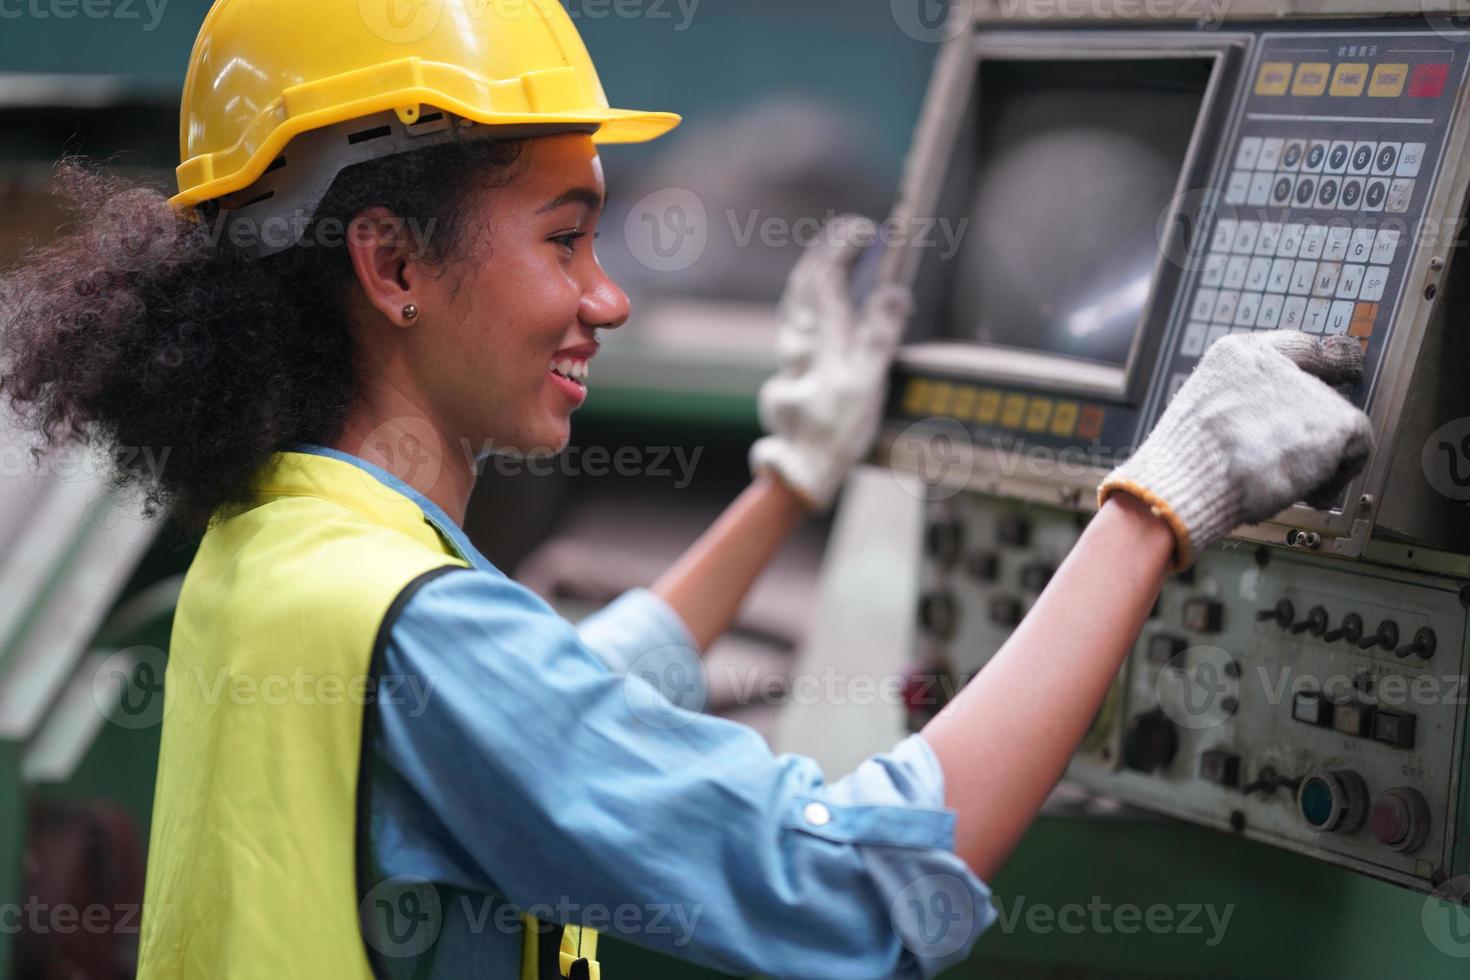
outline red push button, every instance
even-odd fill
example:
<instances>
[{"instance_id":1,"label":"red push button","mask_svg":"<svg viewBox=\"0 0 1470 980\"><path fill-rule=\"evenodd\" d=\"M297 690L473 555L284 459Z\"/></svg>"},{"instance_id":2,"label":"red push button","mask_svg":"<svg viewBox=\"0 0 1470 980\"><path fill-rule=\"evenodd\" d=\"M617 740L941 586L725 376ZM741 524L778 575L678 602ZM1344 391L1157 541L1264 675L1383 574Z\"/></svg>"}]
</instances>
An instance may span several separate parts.
<instances>
[{"instance_id":1,"label":"red push button","mask_svg":"<svg viewBox=\"0 0 1470 980\"><path fill-rule=\"evenodd\" d=\"M1448 77L1449 65L1445 63L1428 63L1415 66L1409 80L1408 95L1415 98L1436 98L1442 94Z\"/></svg>"}]
</instances>

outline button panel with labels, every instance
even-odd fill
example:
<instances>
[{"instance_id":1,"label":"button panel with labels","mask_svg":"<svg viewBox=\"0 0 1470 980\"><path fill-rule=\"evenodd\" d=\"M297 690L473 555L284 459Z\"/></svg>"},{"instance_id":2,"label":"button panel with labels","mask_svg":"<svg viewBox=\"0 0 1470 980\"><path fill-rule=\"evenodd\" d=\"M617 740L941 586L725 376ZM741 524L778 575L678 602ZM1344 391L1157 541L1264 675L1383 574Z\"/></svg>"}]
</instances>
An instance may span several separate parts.
<instances>
[{"instance_id":1,"label":"button panel with labels","mask_svg":"<svg viewBox=\"0 0 1470 980\"><path fill-rule=\"evenodd\" d=\"M1258 49L1233 137L1222 160L1207 238L1197 247L1161 376L1163 388L1151 411L1155 420L1211 345L1228 334L1284 329L1358 338L1367 356L1367 378L1349 394L1362 407L1371 399L1380 354L1391 330L1416 241L1435 240L1436 230L1425 222L1424 213L1465 71L1466 55L1432 35L1267 34ZM1453 226L1438 231L1453 239Z\"/></svg>"}]
</instances>

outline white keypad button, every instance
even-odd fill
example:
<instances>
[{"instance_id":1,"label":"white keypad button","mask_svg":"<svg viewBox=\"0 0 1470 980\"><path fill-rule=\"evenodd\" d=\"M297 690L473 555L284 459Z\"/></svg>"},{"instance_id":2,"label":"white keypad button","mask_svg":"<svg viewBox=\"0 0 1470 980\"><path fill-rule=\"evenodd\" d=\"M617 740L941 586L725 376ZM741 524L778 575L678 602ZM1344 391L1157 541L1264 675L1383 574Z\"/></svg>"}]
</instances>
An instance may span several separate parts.
<instances>
[{"instance_id":1,"label":"white keypad button","mask_svg":"<svg viewBox=\"0 0 1470 980\"><path fill-rule=\"evenodd\" d=\"M1332 296L1336 288L1342 265L1332 262L1324 262L1319 264L1313 286L1312 295L1322 297L1328 297Z\"/></svg>"},{"instance_id":2,"label":"white keypad button","mask_svg":"<svg viewBox=\"0 0 1470 980\"><path fill-rule=\"evenodd\" d=\"M1299 170L1304 160L1306 152L1306 141L1299 139L1288 139L1284 143L1280 165L1281 169L1291 171Z\"/></svg>"},{"instance_id":3,"label":"white keypad button","mask_svg":"<svg viewBox=\"0 0 1470 980\"><path fill-rule=\"evenodd\" d=\"M1342 186L1337 198L1337 209L1352 211L1360 209L1363 203L1365 184L1365 180L1360 177L1348 177L1343 179Z\"/></svg>"},{"instance_id":4,"label":"white keypad button","mask_svg":"<svg viewBox=\"0 0 1470 980\"><path fill-rule=\"evenodd\" d=\"M1257 172L1252 177L1247 196L1247 203L1252 206L1262 206L1267 204L1270 199L1274 174L1269 172Z\"/></svg>"},{"instance_id":5,"label":"white keypad button","mask_svg":"<svg viewBox=\"0 0 1470 980\"><path fill-rule=\"evenodd\" d=\"M1310 294L1314 283L1318 264L1317 262L1299 260L1295 264L1289 290L1290 294L1304 296Z\"/></svg>"},{"instance_id":6,"label":"white keypad button","mask_svg":"<svg viewBox=\"0 0 1470 980\"><path fill-rule=\"evenodd\" d=\"M1238 254L1250 255L1254 250L1259 232L1260 223L1253 220L1242 220L1238 225L1233 246L1233 251Z\"/></svg>"},{"instance_id":7,"label":"white keypad button","mask_svg":"<svg viewBox=\"0 0 1470 980\"><path fill-rule=\"evenodd\" d=\"M1296 176L1289 173L1279 172L1272 178L1270 194L1270 204L1285 206L1290 204L1296 187Z\"/></svg>"},{"instance_id":8,"label":"white keypad button","mask_svg":"<svg viewBox=\"0 0 1470 980\"><path fill-rule=\"evenodd\" d=\"M1218 290L1211 288L1201 288L1196 291L1194 302L1191 308L1190 317L1197 320L1209 320L1213 314L1218 294Z\"/></svg>"},{"instance_id":9,"label":"white keypad button","mask_svg":"<svg viewBox=\"0 0 1470 980\"><path fill-rule=\"evenodd\" d=\"M1322 299L1312 299L1307 304L1302 329L1307 332L1314 333L1322 333L1325 329L1330 308L1329 300Z\"/></svg>"},{"instance_id":10,"label":"white keypad button","mask_svg":"<svg viewBox=\"0 0 1470 980\"><path fill-rule=\"evenodd\" d=\"M1411 179L1394 179L1389 184L1388 193L1385 208L1388 212L1397 213L1403 213L1409 210L1412 199L1415 181Z\"/></svg>"},{"instance_id":11,"label":"white keypad button","mask_svg":"<svg viewBox=\"0 0 1470 980\"><path fill-rule=\"evenodd\" d=\"M1225 200L1227 204L1237 206L1245 204L1247 200L1252 176L1251 171L1237 170L1231 173L1226 185Z\"/></svg>"},{"instance_id":12,"label":"white keypad button","mask_svg":"<svg viewBox=\"0 0 1470 980\"><path fill-rule=\"evenodd\" d=\"M1273 261L1267 284L1267 291L1282 294L1286 293L1289 287L1295 262L1290 259L1277 259Z\"/></svg>"},{"instance_id":13,"label":"white keypad button","mask_svg":"<svg viewBox=\"0 0 1470 980\"><path fill-rule=\"evenodd\" d=\"M1230 252L1238 225L1236 219L1221 218L1216 222L1212 237L1211 250L1218 252Z\"/></svg>"},{"instance_id":14,"label":"white keypad button","mask_svg":"<svg viewBox=\"0 0 1470 980\"><path fill-rule=\"evenodd\" d=\"M1388 181L1380 178L1367 180L1361 209L1366 212L1378 212L1383 210L1388 196Z\"/></svg>"},{"instance_id":15,"label":"white keypad button","mask_svg":"<svg viewBox=\"0 0 1470 980\"><path fill-rule=\"evenodd\" d=\"M1206 256L1201 275L1200 282L1202 286L1217 287L1221 284L1226 264L1226 256L1212 252Z\"/></svg>"},{"instance_id":16,"label":"white keypad button","mask_svg":"<svg viewBox=\"0 0 1470 980\"><path fill-rule=\"evenodd\" d=\"M1278 222L1262 222L1259 230L1255 252L1259 256L1272 256L1277 253L1282 231L1282 225Z\"/></svg>"},{"instance_id":17,"label":"white keypad button","mask_svg":"<svg viewBox=\"0 0 1470 980\"><path fill-rule=\"evenodd\" d=\"M1240 289L1245 285L1251 259L1245 256L1235 256L1230 258L1226 266L1222 285L1228 289Z\"/></svg>"},{"instance_id":18,"label":"white keypad button","mask_svg":"<svg viewBox=\"0 0 1470 980\"><path fill-rule=\"evenodd\" d=\"M1354 144L1352 154L1348 162L1348 174L1367 174L1371 169L1376 153L1376 144L1371 141L1361 141Z\"/></svg>"},{"instance_id":19,"label":"white keypad button","mask_svg":"<svg viewBox=\"0 0 1470 980\"><path fill-rule=\"evenodd\" d=\"M1373 173L1389 175L1393 174L1396 168L1402 144L1396 142L1384 142L1379 144L1372 168Z\"/></svg>"},{"instance_id":20,"label":"white keypad button","mask_svg":"<svg viewBox=\"0 0 1470 980\"><path fill-rule=\"evenodd\" d=\"M1358 228L1352 230L1343 256L1331 256L1335 258L1344 257L1348 261L1361 263L1370 261L1373 249L1375 245L1377 232L1372 228ZM1329 251L1332 244L1329 240Z\"/></svg>"},{"instance_id":21,"label":"white keypad button","mask_svg":"<svg viewBox=\"0 0 1470 980\"><path fill-rule=\"evenodd\" d=\"M1278 327L1282 307L1285 297L1278 294L1265 294L1262 299L1257 315L1256 324L1257 328L1274 329Z\"/></svg>"},{"instance_id":22,"label":"white keypad button","mask_svg":"<svg viewBox=\"0 0 1470 980\"><path fill-rule=\"evenodd\" d=\"M1345 301L1336 301L1331 304L1327 317L1326 326L1324 332L1330 335L1339 335L1347 333L1354 311L1354 303Z\"/></svg>"},{"instance_id":23,"label":"white keypad button","mask_svg":"<svg viewBox=\"0 0 1470 980\"><path fill-rule=\"evenodd\" d=\"M1404 143L1400 150L1395 176L1409 178L1416 177L1419 173L1426 147L1426 143L1418 142Z\"/></svg>"},{"instance_id":24,"label":"white keypad button","mask_svg":"<svg viewBox=\"0 0 1470 980\"><path fill-rule=\"evenodd\" d=\"M1306 226L1301 223L1289 223L1284 226L1276 254L1282 257L1292 258L1296 256L1300 247L1303 233Z\"/></svg>"},{"instance_id":25,"label":"white keypad button","mask_svg":"<svg viewBox=\"0 0 1470 980\"><path fill-rule=\"evenodd\" d=\"M1275 137L1263 139L1256 163L1256 168L1260 170L1275 170L1279 168L1281 153L1285 142L1283 138Z\"/></svg>"},{"instance_id":26,"label":"white keypad button","mask_svg":"<svg viewBox=\"0 0 1470 980\"><path fill-rule=\"evenodd\" d=\"M1232 323L1240 297L1240 292L1233 290L1221 290L1218 294L1214 310L1211 319L1217 323Z\"/></svg>"},{"instance_id":27,"label":"white keypad button","mask_svg":"<svg viewBox=\"0 0 1470 980\"><path fill-rule=\"evenodd\" d=\"M1286 299L1283 305L1280 320L1281 329L1290 329L1301 330L1307 302L1306 297L1291 297Z\"/></svg>"},{"instance_id":28,"label":"white keypad button","mask_svg":"<svg viewBox=\"0 0 1470 980\"><path fill-rule=\"evenodd\" d=\"M1257 257L1250 261L1249 270L1246 276L1244 285L1246 289L1257 291L1264 291L1267 287L1272 260L1264 257Z\"/></svg>"},{"instance_id":29,"label":"white keypad button","mask_svg":"<svg viewBox=\"0 0 1470 980\"><path fill-rule=\"evenodd\" d=\"M1365 301L1380 301L1383 296L1389 272L1388 266L1370 266L1365 274L1362 287L1359 293L1359 299Z\"/></svg>"},{"instance_id":30,"label":"white keypad button","mask_svg":"<svg viewBox=\"0 0 1470 980\"><path fill-rule=\"evenodd\" d=\"M1249 136L1241 138L1236 157L1235 166L1240 169L1249 170L1255 167L1262 141L1260 137Z\"/></svg>"},{"instance_id":31,"label":"white keypad button","mask_svg":"<svg viewBox=\"0 0 1470 980\"><path fill-rule=\"evenodd\" d=\"M1303 232L1299 253L1300 257L1306 259L1316 259L1321 257L1323 250L1327 233L1327 226L1316 224L1306 226Z\"/></svg>"},{"instance_id":32,"label":"white keypad button","mask_svg":"<svg viewBox=\"0 0 1470 980\"><path fill-rule=\"evenodd\" d=\"M1367 266L1356 264L1346 264L1342 268L1335 294L1336 299L1351 300L1357 298Z\"/></svg>"},{"instance_id":33,"label":"white keypad button","mask_svg":"<svg viewBox=\"0 0 1470 980\"><path fill-rule=\"evenodd\" d=\"M1323 170L1330 144L1322 141L1314 141L1309 146L1301 167L1302 172L1317 173Z\"/></svg>"},{"instance_id":34,"label":"white keypad button","mask_svg":"<svg viewBox=\"0 0 1470 980\"><path fill-rule=\"evenodd\" d=\"M1341 179L1335 176L1325 175L1319 181L1317 193L1317 206L1323 210L1335 208L1337 202L1337 198L1341 188Z\"/></svg>"},{"instance_id":35,"label":"white keypad button","mask_svg":"<svg viewBox=\"0 0 1470 980\"><path fill-rule=\"evenodd\" d=\"M1233 323L1237 326L1250 327L1254 326L1261 299L1261 294L1257 292L1247 292L1242 294L1237 306Z\"/></svg>"},{"instance_id":36,"label":"white keypad button","mask_svg":"<svg viewBox=\"0 0 1470 980\"><path fill-rule=\"evenodd\" d=\"M1379 229L1373 239L1370 252L1366 260L1379 265L1388 265L1392 263L1401 234L1398 229Z\"/></svg>"},{"instance_id":37,"label":"white keypad button","mask_svg":"<svg viewBox=\"0 0 1470 980\"><path fill-rule=\"evenodd\" d=\"M1352 154L1352 143L1345 141L1334 141L1330 146L1324 166L1324 173L1339 174L1345 173Z\"/></svg>"},{"instance_id":38,"label":"white keypad button","mask_svg":"<svg viewBox=\"0 0 1470 980\"><path fill-rule=\"evenodd\" d=\"M1347 257L1349 242L1354 230L1340 225L1331 227L1328 231L1326 244L1323 255L1328 261L1340 261ZM1371 243L1372 229L1368 229Z\"/></svg>"},{"instance_id":39,"label":"white keypad button","mask_svg":"<svg viewBox=\"0 0 1470 980\"><path fill-rule=\"evenodd\" d=\"M1197 357L1202 355L1208 324L1202 322L1192 321L1187 324L1180 347L1180 354L1186 357Z\"/></svg>"}]
</instances>

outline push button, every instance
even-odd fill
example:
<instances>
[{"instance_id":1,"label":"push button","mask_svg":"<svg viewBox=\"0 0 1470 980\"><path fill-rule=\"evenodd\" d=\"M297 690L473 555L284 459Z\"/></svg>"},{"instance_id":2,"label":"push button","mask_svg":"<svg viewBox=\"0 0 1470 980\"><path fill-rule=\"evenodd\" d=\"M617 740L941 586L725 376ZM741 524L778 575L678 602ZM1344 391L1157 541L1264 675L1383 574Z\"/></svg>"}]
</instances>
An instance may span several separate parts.
<instances>
[{"instance_id":1,"label":"push button","mask_svg":"<svg viewBox=\"0 0 1470 980\"><path fill-rule=\"evenodd\" d=\"M1199 775L1202 780L1225 787L1235 787L1239 785L1240 756L1223 750L1207 750L1200 757Z\"/></svg>"},{"instance_id":2,"label":"push button","mask_svg":"<svg viewBox=\"0 0 1470 980\"><path fill-rule=\"evenodd\" d=\"M997 539L1001 544L1018 548L1024 548L1029 545L1031 538L1031 525L1028 520L1017 515L1006 515L1001 517L996 526L996 533Z\"/></svg>"},{"instance_id":3,"label":"push button","mask_svg":"<svg viewBox=\"0 0 1470 980\"><path fill-rule=\"evenodd\" d=\"M1146 649L1146 656L1149 662L1158 666L1163 666L1171 662L1188 648L1187 639L1169 634L1157 633L1150 637Z\"/></svg>"},{"instance_id":4,"label":"push button","mask_svg":"<svg viewBox=\"0 0 1470 980\"><path fill-rule=\"evenodd\" d=\"M1374 706L1355 703L1346 703L1334 706L1332 722L1333 729L1344 734L1360 737L1370 735Z\"/></svg>"},{"instance_id":5,"label":"push button","mask_svg":"<svg viewBox=\"0 0 1470 980\"><path fill-rule=\"evenodd\" d=\"M1215 633L1220 631L1223 618L1223 605L1217 601L1205 598L1195 598L1186 601L1183 607L1183 623L1185 628L1194 632Z\"/></svg>"},{"instance_id":6,"label":"push button","mask_svg":"<svg viewBox=\"0 0 1470 980\"><path fill-rule=\"evenodd\" d=\"M1020 624L1024 616L1024 610L1021 602L1017 598L1006 596L997 596L991 600L989 608L989 619L996 625L1003 627L1012 628Z\"/></svg>"},{"instance_id":7,"label":"push button","mask_svg":"<svg viewBox=\"0 0 1470 980\"><path fill-rule=\"evenodd\" d=\"M1373 719L1372 736L1374 740L1396 747L1410 749L1414 747L1415 741L1416 717L1411 714L1378 710Z\"/></svg>"},{"instance_id":8,"label":"push button","mask_svg":"<svg viewBox=\"0 0 1470 980\"><path fill-rule=\"evenodd\" d=\"M1399 145L1395 143L1384 143L1380 147L1374 163L1374 169L1376 173L1387 174L1392 173L1397 162Z\"/></svg>"},{"instance_id":9,"label":"push button","mask_svg":"<svg viewBox=\"0 0 1470 980\"><path fill-rule=\"evenodd\" d=\"M1294 720L1307 724L1320 727L1331 726L1332 706L1319 692L1305 691L1297 693L1293 698L1292 715Z\"/></svg>"}]
</instances>

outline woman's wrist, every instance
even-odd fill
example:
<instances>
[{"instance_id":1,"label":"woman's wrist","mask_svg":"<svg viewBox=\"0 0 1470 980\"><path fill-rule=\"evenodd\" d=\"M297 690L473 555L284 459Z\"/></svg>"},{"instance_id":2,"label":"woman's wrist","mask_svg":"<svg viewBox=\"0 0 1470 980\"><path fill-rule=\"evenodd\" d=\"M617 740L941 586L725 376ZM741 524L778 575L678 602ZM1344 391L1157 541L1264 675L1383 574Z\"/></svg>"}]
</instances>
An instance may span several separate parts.
<instances>
[{"instance_id":1,"label":"woman's wrist","mask_svg":"<svg viewBox=\"0 0 1470 980\"><path fill-rule=\"evenodd\" d=\"M1141 549L1149 557L1158 556L1172 569L1184 550L1184 546L1169 520L1148 503L1131 493L1124 491L1110 495L1099 512L1099 516L1105 515L1129 529L1130 534L1136 535Z\"/></svg>"}]
</instances>

